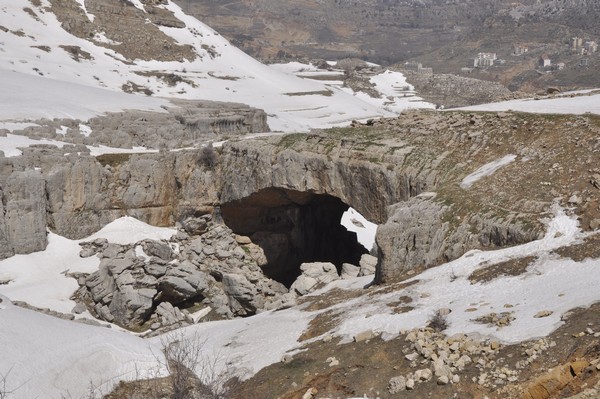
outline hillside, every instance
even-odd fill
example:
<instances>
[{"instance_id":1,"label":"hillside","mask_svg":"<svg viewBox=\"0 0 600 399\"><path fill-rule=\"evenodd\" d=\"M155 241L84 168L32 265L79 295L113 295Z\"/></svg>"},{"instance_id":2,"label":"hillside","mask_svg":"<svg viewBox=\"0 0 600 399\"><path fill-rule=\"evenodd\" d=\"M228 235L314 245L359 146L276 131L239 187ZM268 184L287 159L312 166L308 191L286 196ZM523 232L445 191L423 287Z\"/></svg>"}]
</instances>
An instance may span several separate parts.
<instances>
[{"instance_id":1,"label":"hillside","mask_svg":"<svg viewBox=\"0 0 600 399\"><path fill-rule=\"evenodd\" d=\"M600 397L600 92L597 89L559 92L555 89L527 98L495 83L447 75L404 74L399 67L384 67L359 60L287 62L264 65L181 9L192 9L192 0L0 0L0 399L595 399ZM291 34L314 26L313 14L321 15L322 37L334 35L323 27L324 8L337 16L331 20L346 24L336 34L353 32L355 19L346 14L364 10L362 32L388 40L381 30L402 24L414 39L440 36L440 50L463 33L448 37L435 27L467 16L466 26L492 21L561 21L568 16L587 32L596 32L593 13L572 13L569 10L595 9L596 1L508 2L445 0L211 3L228 21L244 24L246 19L230 19L235 12L264 11L267 3L272 20L296 6L290 17L304 22L298 25L281 18ZM256 32L270 32L257 21Z\"/></svg>"},{"instance_id":2,"label":"hillside","mask_svg":"<svg viewBox=\"0 0 600 399\"><path fill-rule=\"evenodd\" d=\"M93 386L93 395L106 395L118 381L151 376L153 381L120 385L111 398L150 397L157 384L167 392L162 354L166 341L202 342L202 354L194 368L203 381L243 376L243 383L230 382L228 397L300 397L313 387L324 396L395 398L394 390L412 380L411 396L445 397L456 392L464 397L519 398L544 386L571 396L595 385L599 378L597 304L597 231L599 224L597 171L591 164L598 149L598 116L417 111L366 126L226 143L213 164L197 163L198 150L108 158L82 155L55 163L62 150L42 147L4 162L16 169L29 162L29 173L15 172L3 187L7 204L18 202L28 218L41 214L53 231L44 250L0 260L2 339L11 344L0 365L17 399L52 392L81 397ZM351 256L346 236L334 228L339 210L351 205L379 225L377 236L379 262L375 276L352 277L360 267L342 266L343 278L334 269L286 268L272 258L283 247L308 257L297 262L334 260L339 256ZM65 329L71 338L34 346L23 345L22 337L38 343L32 324L51 331ZM180 219L176 229L153 228L123 214L158 224ZM46 188L23 194L13 188L41 181ZM71 354L57 365L48 354L64 350ZM113 222L91 236L86 231L111 218ZM548 368L575 370L567 376L544 373ZM42 308L61 321L20 307ZM20 210L6 206L6 223ZM167 313L161 303L170 303L181 312ZM204 375L206 362L214 362L214 374ZM436 312L442 312L443 324L431 324ZM310 237L329 244L324 253ZM133 335L122 327L145 333L150 339ZM36 378L31 379L30 363L37 363ZM83 326L72 320L114 327ZM176 275L196 289L190 292ZM150 292L154 300L137 302ZM297 281L284 286L285 276ZM584 96L593 107L596 97ZM571 98L549 100L567 103ZM311 286L311 277L322 282ZM101 342L111 340L110 350Z\"/></svg>"},{"instance_id":3,"label":"hillside","mask_svg":"<svg viewBox=\"0 0 600 399\"><path fill-rule=\"evenodd\" d=\"M378 107L321 82L308 81L280 72L261 64L234 47L212 29L184 13L172 2L135 2L113 0L65 1L33 1L28 6L11 1L2 1L2 8L0 68L4 71L97 88L171 98L233 102L246 104L267 111L269 128L276 131L305 131L312 127L323 127L348 122L353 119L367 118L390 114ZM3 80L12 81L13 77L3 72ZM25 95L18 91L9 93L14 96ZM48 117L57 117L60 113L48 113ZM154 22L146 23L147 18Z\"/></svg>"},{"instance_id":4,"label":"hillside","mask_svg":"<svg viewBox=\"0 0 600 399\"><path fill-rule=\"evenodd\" d=\"M369 0L365 1L304 1L278 2L274 0L235 1L224 4L206 0L180 0L179 4L192 15L200 16L246 52L263 59L308 58L337 59L355 57L386 65L411 61L418 61L440 73L462 74L461 68L466 67L469 59L481 52L492 52L507 63L475 70L472 77L500 82L514 90L534 91L550 86L561 86L570 88L599 86L597 71L599 53L584 56L573 54L569 49L569 39L575 36L598 42L600 35L596 21L600 15L600 9L597 2L582 0L559 1L555 0L531 1L440 1L436 0L404 1ZM567 65L564 70L545 75L535 73L537 58L545 54L551 55L554 64L563 62ZM516 45L527 47L530 51L522 56L515 56L513 52ZM580 66L581 59L588 59L588 66Z\"/></svg>"}]
</instances>

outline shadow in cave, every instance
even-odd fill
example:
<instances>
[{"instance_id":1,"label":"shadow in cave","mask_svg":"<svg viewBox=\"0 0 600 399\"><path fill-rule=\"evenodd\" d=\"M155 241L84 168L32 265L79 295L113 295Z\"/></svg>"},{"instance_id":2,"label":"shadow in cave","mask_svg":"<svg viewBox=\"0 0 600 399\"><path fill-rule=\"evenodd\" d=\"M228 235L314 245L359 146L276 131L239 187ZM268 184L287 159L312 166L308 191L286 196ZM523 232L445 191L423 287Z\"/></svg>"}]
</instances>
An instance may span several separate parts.
<instances>
[{"instance_id":1,"label":"shadow in cave","mask_svg":"<svg viewBox=\"0 0 600 399\"><path fill-rule=\"evenodd\" d=\"M332 262L340 270L343 262L358 265L361 255L369 252L357 240L356 233L348 231L340 222L342 215L349 207L337 197L278 188L266 188L240 200L227 203L220 207L224 223L237 234L249 236L253 242L263 249L268 262L263 268L265 275L289 287L300 274L300 265L305 262Z\"/></svg>"}]
</instances>

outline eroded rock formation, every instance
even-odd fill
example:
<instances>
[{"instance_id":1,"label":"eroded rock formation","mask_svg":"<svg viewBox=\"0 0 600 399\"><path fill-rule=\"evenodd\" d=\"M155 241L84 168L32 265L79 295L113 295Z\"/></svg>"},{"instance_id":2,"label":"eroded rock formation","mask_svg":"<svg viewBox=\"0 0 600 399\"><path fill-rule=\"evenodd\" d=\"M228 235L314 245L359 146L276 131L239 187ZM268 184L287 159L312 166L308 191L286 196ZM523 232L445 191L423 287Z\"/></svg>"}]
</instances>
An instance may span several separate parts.
<instances>
[{"instance_id":1,"label":"eroded rock formation","mask_svg":"<svg viewBox=\"0 0 600 399\"><path fill-rule=\"evenodd\" d=\"M367 252L365 248L357 242L355 233L347 231L340 223L343 214L349 207L336 197L279 188L268 188L259 191L243 199L226 203L220 206L224 222L237 233L249 236L253 242L262 248L267 259L263 269L267 275L287 285L291 284L299 273L300 264L306 262L325 261L334 263L340 270L343 263L358 264L362 254Z\"/></svg>"},{"instance_id":2,"label":"eroded rock formation","mask_svg":"<svg viewBox=\"0 0 600 399\"><path fill-rule=\"evenodd\" d=\"M79 279L81 287L76 296L79 301L86 303L95 316L131 329L150 328L154 330L193 324L199 317L222 318L252 315L259 311L277 308L294 298L282 284L265 277L257 261L260 250L245 237L236 236L226 225L212 223L210 216L206 215L200 218L187 219L186 224L197 222L207 227L197 234L190 235L183 229L168 242L162 241L144 240L133 245L118 245L99 239L83 245L81 256L92 256L97 254L101 259L99 270ZM190 314L190 310L207 310L199 315Z\"/></svg>"},{"instance_id":3,"label":"eroded rock formation","mask_svg":"<svg viewBox=\"0 0 600 399\"><path fill-rule=\"evenodd\" d=\"M250 236L249 243L262 245L263 255L256 263L270 276L289 284L298 276L300 263L326 260L335 263L339 273L344 262L356 264L359 253L333 221L350 205L369 219L380 224L377 240L379 247L378 282L393 281L412 269L430 267L457 257L474 248L492 248L523 243L539 237L544 231L540 221L557 198L577 198L573 203L586 229L598 219L598 200L593 178L575 178L600 173L589 167L597 146L598 121L588 115L549 121L542 117L513 114L412 113L397 119L378 122L371 127L321 133L229 142L221 149L213 149L208 163L204 149L149 154L93 156L78 154L78 145L58 149L45 145L28 148L22 157L1 159L0 174L4 210L0 225L1 254L5 256L44 248L46 227L71 238L83 238L119 216L130 215L150 224L164 226L206 214L222 217L235 233ZM513 153L517 160L464 189L460 181L485 164ZM192 223L185 228L201 233L205 226ZM571 156L584 162L569 162L569 170L560 165ZM27 223L14 224L17 217ZM545 165L553 165L550 175ZM526 180L514 177L524 173ZM570 136L560 133L569 128Z\"/></svg>"}]
</instances>

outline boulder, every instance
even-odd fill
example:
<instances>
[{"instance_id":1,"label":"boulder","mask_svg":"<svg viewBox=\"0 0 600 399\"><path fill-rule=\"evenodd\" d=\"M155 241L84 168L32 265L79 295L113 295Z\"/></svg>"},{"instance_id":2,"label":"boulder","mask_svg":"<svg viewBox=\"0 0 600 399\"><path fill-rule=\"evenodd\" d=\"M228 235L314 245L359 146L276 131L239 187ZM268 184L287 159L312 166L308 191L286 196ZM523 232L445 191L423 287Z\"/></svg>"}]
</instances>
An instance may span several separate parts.
<instances>
[{"instance_id":1,"label":"boulder","mask_svg":"<svg viewBox=\"0 0 600 399\"><path fill-rule=\"evenodd\" d=\"M313 263L303 263L300 267L302 273L290 287L290 292L294 292L299 295L305 295L316 290L325 285L340 278L335 267L332 263L324 262L315 262Z\"/></svg>"},{"instance_id":2,"label":"boulder","mask_svg":"<svg viewBox=\"0 0 600 399\"><path fill-rule=\"evenodd\" d=\"M257 291L256 287L244 276L240 274L233 274L229 273L223 275L223 283L225 292L230 299L230 305L234 314L242 316L253 314L257 310L256 301L258 298L256 297Z\"/></svg>"},{"instance_id":3,"label":"boulder","mask_svg":"<svg viewBox=\"0 0 600 399\"><path fill-rule=\"evenodd\" d=\"M108 308L116 323L120 325L130 327L142 324L150 315L153 311L153 300L157 292L155 289L135 289L132 285L127 285L122 287L113 294L112 300Z\"/></svg>"},{"instance_id":4,"label":"boulder","mask_svg":"<svg viewBox=\"0 0 600 399\"><path fill-rule=\"evenodd\" d=\"M167 243L163 242L150 240L143 241L143 248L144 252L150 256L158 257L158 258L166 261L170 261L173 256L173 252L171 248Z\"/></svg>"},{"instance_id":5,"label":"boulder","mask_svg":"<svg viewBox=\"0 0 600 399\"><path fill-rule=\"evenodd\" d=\"M203 217L195 218L188 218L183 221L182 224L183 229L191 236L198 236L203 234L207 231L208 227L208 223L209 223L211 219L210 215L204 215Z\"/></svg>"},{"instance_id":6,"label":"boulder","mask_svg":"<svg viewBox=\"0 0 600 399\"><path fill-rule=\"evenodd\" d=\"M393 395L406 390L406 384L407 380L406 377L402 376L399 376L391 378L388 384L388 392Z\"/></svg>"},{"instance_id":7,"label":"boulder","mask_svg":"<svg viewBox=\"0 0 600 399\"><path fill-rule=\"evenodd\" d=\"M357 277L359 275L361 268L357 266L347 263L342 264L341 278L344 279L349 279Z\"/></svg>"},{"instance_id":8,"label":"boulder","mask_svg":"<svg viewBox=\"0 0 600 399\"><path fill-rule=\"evenodd\" d=\"M368 254L361 255L360 264L360 268L358 276L366 276L375 274L377 262L377 258L373 256Z\"/></svg>"}]
</instances>

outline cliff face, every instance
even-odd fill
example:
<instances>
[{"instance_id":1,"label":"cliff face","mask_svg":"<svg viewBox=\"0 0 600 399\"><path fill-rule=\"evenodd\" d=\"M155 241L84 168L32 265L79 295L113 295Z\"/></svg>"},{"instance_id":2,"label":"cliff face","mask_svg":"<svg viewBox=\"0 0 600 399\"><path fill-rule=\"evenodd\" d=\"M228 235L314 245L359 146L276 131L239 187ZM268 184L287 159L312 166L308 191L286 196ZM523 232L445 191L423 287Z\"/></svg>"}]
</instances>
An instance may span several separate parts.
<instances>
[{"instance_id":1,"label":"cliff face","mask_svg":"<svg viewBox=\"0 0 600 399\"><path fill-rule=\"evenodd\" d=\"M376 238L379 254L377 277L379 282L394 281L415 268L427 268L458 257L470 249L500 247L531 241L545 230L540 221L557 200L579 213L584 229L599 225L598 190L594 185L593 154L600 145L597 138L600 122L593 116L540 117L531 115L442 113L411 113L398 119L378 122L372 128L334 129L323 133L231 142L219 149L128 155L83 156L69 155L74 148L52 149L46 146L29 148L23 157L2 159L0 170L3 211L0 220L0 256L43 250L46 243L46 227L70 238L83 238L119 216L130 215L153 225L172 225L188 217L211 213L222 218L235 233L247 235L262 247L272 270L291 261L313 261L323 257L335 263L350 262L361 255L348 236L334 228L342 212L350 205L380 226ZM281 281L288 271L266 270ZM490 167L511 153L514 161Z\"/></svg>"},{"instance_id":2,"label":"cliff face","mask_svg":"<svg viewBox=\"0 0 600 399\"><path fill-rule=\"evenodd\" d=\"M311 193L331 195L354 207L370 220L382 224L387 218L387 207L392 204L418 194L426 183L418 180L410 170L398 171L388 165L365 159L365 154L352 147L354 143L342 140L336 154L332 154L332 141L325 136L315 135L291 135L280 140L256 141L244 141L230 144L225 147L221 159L221 203L226 203L242 199L265 188L276 187Z\"/></svg>"},{"instance_id":3,"label":"cliff face","mask_svg":"<svg viewBox=\"0 0 600 399\"><path fill-rule=\"evenodd\" d=\"M150 224L162 226L172 225L182 217L196 213L207 213L218 201L214 172L199 166L199 152L183 152L170 154L124 155L109 155L96 158L92 156L62 156L69 148L49 150L43 146L39 148L31 147L25 156L17 158L5 158L2 167L8 177L2 185L2 196L4 207L3 217L0 221L0 253L5 257L17 253L28 253L44 249L46 244L46 229L49 228L61 235L74 239L83 238L98 230L108 223L124 215L130 215Z\"/></svg>"}]
</instances>

